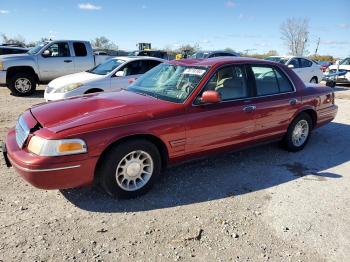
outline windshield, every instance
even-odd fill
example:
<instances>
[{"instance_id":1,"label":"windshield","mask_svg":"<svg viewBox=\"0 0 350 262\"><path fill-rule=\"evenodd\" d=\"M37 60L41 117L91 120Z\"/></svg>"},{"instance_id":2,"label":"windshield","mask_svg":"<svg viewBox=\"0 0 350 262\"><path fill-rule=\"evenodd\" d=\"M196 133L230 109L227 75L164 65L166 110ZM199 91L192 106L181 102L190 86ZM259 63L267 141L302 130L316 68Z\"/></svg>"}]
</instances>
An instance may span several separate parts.
<instances>
[{"instance_id":1,"label":"windshield","mask_svg":"<svg viewBox=\"0 0 350 262\"><path fill-rule=\"evenodd\" d=\"M151 70L142 76L133 84L129 86L127 90L138 93L155 97L164 100L177 103L183 103L197 86L207 71L207 68L203 67L182 66L167 64L161 64Z\"/></svg>"},{"instance_id":2,"label":"windshield","mask_svg":"<svg viewBox=\"0 0 350 262\"><path fill-rule=\"evenodd\" d=\"M207 58L209 54L210 53L204 52L198 52L194 54L190 57L192 58L199 59Z\"/></svg>"},{"instance_id":3,"label":"windshield","mask_svg":"<svg viewBox=\"0 0 350 262\"><path fill-rule=\"evenodd\" d=\"M276 62L283 64L285 64L289 59L290 58L280 57L268 57L264 59L264 60Z\"/></svg>"},{"instance_id":4,"label":"windshield","mask_svg":"<svg viewBox=\"0 0 350 262\"><path fill-rule=\"evenodd\" d=\"M27 53L31 55L34 55L38 53L48 42L42 42L40 43L36 46L30 49Z\"/></svg>"},{"instance_id":5,"label":"windshield","mask_svg":"<svg viewBox=\"0 0 350 262\"><path fill-rule=\"evenodd\" d=\"M350 65L350 58L347 58L343 60L338 64L343 65Z\"/></svg>"},{"instance_id":6,"label":"windshield","mask_svg":"<svg viewBox=\"0 0 350 262\"><path fill-rule=\"evenodd\" d=\"M95 74L102 75L106 75L108 74L121 65L126 62L123 60L109 59L103 63L98 65L92 69L87 71L88 72Z\"/></svg>"}]
</instances>

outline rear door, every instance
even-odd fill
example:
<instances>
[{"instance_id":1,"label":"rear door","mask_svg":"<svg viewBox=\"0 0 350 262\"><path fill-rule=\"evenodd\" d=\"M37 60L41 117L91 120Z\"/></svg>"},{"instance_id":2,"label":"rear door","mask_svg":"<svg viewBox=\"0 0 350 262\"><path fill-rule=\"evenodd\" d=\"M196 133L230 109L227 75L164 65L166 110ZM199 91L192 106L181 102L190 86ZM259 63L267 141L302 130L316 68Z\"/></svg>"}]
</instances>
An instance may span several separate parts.
<instances>
[{"instance_id":1,"label":"rear door","mask_svg":"<svg viewBox=\"0 0 350 262\"><path fill-rule=\"evenodd\" d=\"M94 67L94 60L92 55L90 53L90 56L87 48L85 42L81 42L75 41L70 43L72 44L72 49L74 53L74 72L81 72L85 71Z\"/></svg>"},{"instance_id":2,"label":"rear door","mask_svg":"<svg viewBox=\"0 0 350 262\"><path fill-rule=\"evenodd\" d=\"M292 58L287 64L287 66L291 65L294 67L292 68L295 73L303 80L301 81L305 81L305 76L304 78L303 72L300 67L300 63L298 58Z\"/></svg>"},{"instance_id":3,"label":"rear door","mask_svg":"<svg viewBox=\"0 0 350 262\"><path fill-rule=\"evenodd\" d=\"M299 58L300 70L303 76L303 81L306 82L310 82L310 81L316 74L315 69L312 65L314 64L312 62L308 60L303 58Z\"/></svg>"},{"instance_id":4,"label":"rear door","mask_svg":"<svg viewBox=\"0 0 350 262\"><path fill-rule=\"evenodd\" d=\"M286 132L291 118L299 108L301 104L301 98L297 93L293 84L286 74L278 67L267 65L250 65L250 78L255 87L255 94L252 103L255 108L254 112L255 126L255 130L254 135L256 140L263 139L269 139L273 137L278 137Z\"/></svg>"},{"instance_id":5,"label":"rear door","mask_svg":"<svg viewBox=\"0 0 350 262\"><path fill-rule=\"evenodd\" d=\"M40 79L43 81L49 81L61 76L73 73L74 71L74 66L73 59L72 55L70 51L68 42L65 41L61 42L55 42L49 45L42 53L38 55L38 66L40 74ZM47 55L42 54L46 51Z\"/></svg>"}]
</instances>

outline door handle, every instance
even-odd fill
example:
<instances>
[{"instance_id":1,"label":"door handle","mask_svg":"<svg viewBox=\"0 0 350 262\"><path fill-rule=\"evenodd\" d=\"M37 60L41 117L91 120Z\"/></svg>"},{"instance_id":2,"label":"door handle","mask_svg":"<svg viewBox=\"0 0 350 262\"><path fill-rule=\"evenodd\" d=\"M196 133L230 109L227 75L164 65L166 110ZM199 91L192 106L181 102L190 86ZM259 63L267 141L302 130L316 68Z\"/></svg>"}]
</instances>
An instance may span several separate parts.
<instances>
[{"instance_id":1,"label":"door handle","mask_svg":"<svg viewBox=\"0 0 350 262\"><path fill-rule=\"evenodd\" d=\"M294 98L290 100L289 103L291 105L296 105L298 101L298 100Z\"/></svg>"},{"instance_id":2,"label":"door handle","mask_svg":"<svg viewBox=\"0 0 350 262\"><path fill-rule=\"evenodd\" d=\"M256 108L256 106L252 105L248 105L250 106L245 106L243 109L244 112L251 112L255 110Z\"/></svg>"},{"instance_id":3,"label":"door handle","mask_svg":"<svg viewBox=\"0 0 350 262\"><path fill-rule=\"evenodd\" d=\"M65 63L71 63L73 61L71 60L64 60Z\"/></svg>"}]
</instances>

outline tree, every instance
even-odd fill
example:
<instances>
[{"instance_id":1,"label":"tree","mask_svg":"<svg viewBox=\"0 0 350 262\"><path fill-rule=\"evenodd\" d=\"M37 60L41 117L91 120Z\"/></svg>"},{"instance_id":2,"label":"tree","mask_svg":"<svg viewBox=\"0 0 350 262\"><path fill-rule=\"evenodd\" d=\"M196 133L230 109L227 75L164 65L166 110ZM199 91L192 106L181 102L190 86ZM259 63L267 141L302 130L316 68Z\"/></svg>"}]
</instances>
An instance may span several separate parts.
<instances>
[{"instance_id":1,"label":"tree","mask_svg":"<svg viewBox=\"0 0 350 262\"><path fill-rule=\"evenodd\" d=\"M27 46L26 45L25 40L22 36L18 35L18 36L12 38L7 36L8 35L3 34L1 35L2 39L2 43L4 44L8 44L17 45L23 47Z\"/></svg>"},{"instance_id":2,"label":"tree","mask_svg":"<svg viewBox=\"0 0 350 262\"><path fill-rule=\"evenodd\" d=\"M309 37L309 21L305 18L301 19L293 18L289 18L284 22L283 22L280 28L281 32L281 38L285 43L291 55L301 56L305 55Z\"/></svg>"},{"instance_id":3,"label":"tree","mask_svg":"<svg viewBox=\"0 0 350 262\"><path fill-rule=\"evenodd\" d=\"M197 52L201 49L200 48L198 44L190 45L192 44L185 44L180 47L178 51L181 53L184 52L188 52L186 53L192 54Z\"/></svg>"},{"instance_id":4,"label":"tree","mask_svg":"<svg viewBox=\"0 0 350 262\"><path fill-rule=\"evenodd\" d=\"M93 40L91 40L91 41L93 48L97 49L101 49L118 50L118 46L112 42L112 41L107 38L103 36L99 37L97 37Z\"/></svg>"}]
</instances>

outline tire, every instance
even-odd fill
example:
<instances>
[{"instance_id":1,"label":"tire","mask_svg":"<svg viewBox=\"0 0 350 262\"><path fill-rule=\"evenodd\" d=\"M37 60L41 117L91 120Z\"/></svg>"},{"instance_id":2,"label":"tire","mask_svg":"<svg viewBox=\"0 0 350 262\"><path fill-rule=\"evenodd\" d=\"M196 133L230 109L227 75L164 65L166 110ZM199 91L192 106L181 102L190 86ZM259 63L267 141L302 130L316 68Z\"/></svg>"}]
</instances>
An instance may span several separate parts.
<instances>
[{"instance_id":1,"label":"tire","mask_svg":"<svg viewBox=\"0 0 350 262\"><path fill-rule=\"evenodd\" d=\"M318 82L318 80L316 76L314 77L312 77L310 81L310 83L313 83L317 84Z\"/></svg>"},{"instance_id":2,"label":"tire","mask_svg":"<svg viewBox=\"0 0 350 262\"><path fill-rule=\"evenodd\" d=\"M17 73L10 78L9 83L9 88L14 95L19 96L29 96L33 94L35 92L37 83L35 79L31 74L23 72L24 73Z\"/></svg>"},{"instance_id":3,"label":"tire","mask_svg":"<svg viewBox=\"0 0 350 262\"><path fill-rule=\"evenodd\" d=\"M158 148L152 143L146 140L136 139L138 140L131 140L112 147L100 161L98 171L98 176L100 184L105 191L110 195L121 199L134 198L142 195L149 191L155 181L157 181L161 173L161 157Z\"/></svg>"},{"instance_id":4,"label":"tire","mask_svg":"<svg viewBox=\"0 0 350 262\"><path fill-rule=\"evenodd\" d=\"M309 114L305 113L301 113L292 121L284 138L283 143L286 149L287 150L291 152L296 152L302 150L306 145L310 137L312 129L312 120ZM304 128L307 128L307 134L301 135L302 129L305 132ZM300 140L297 140L298 137L300 137Z\"/></svg>"}]
</instances>

